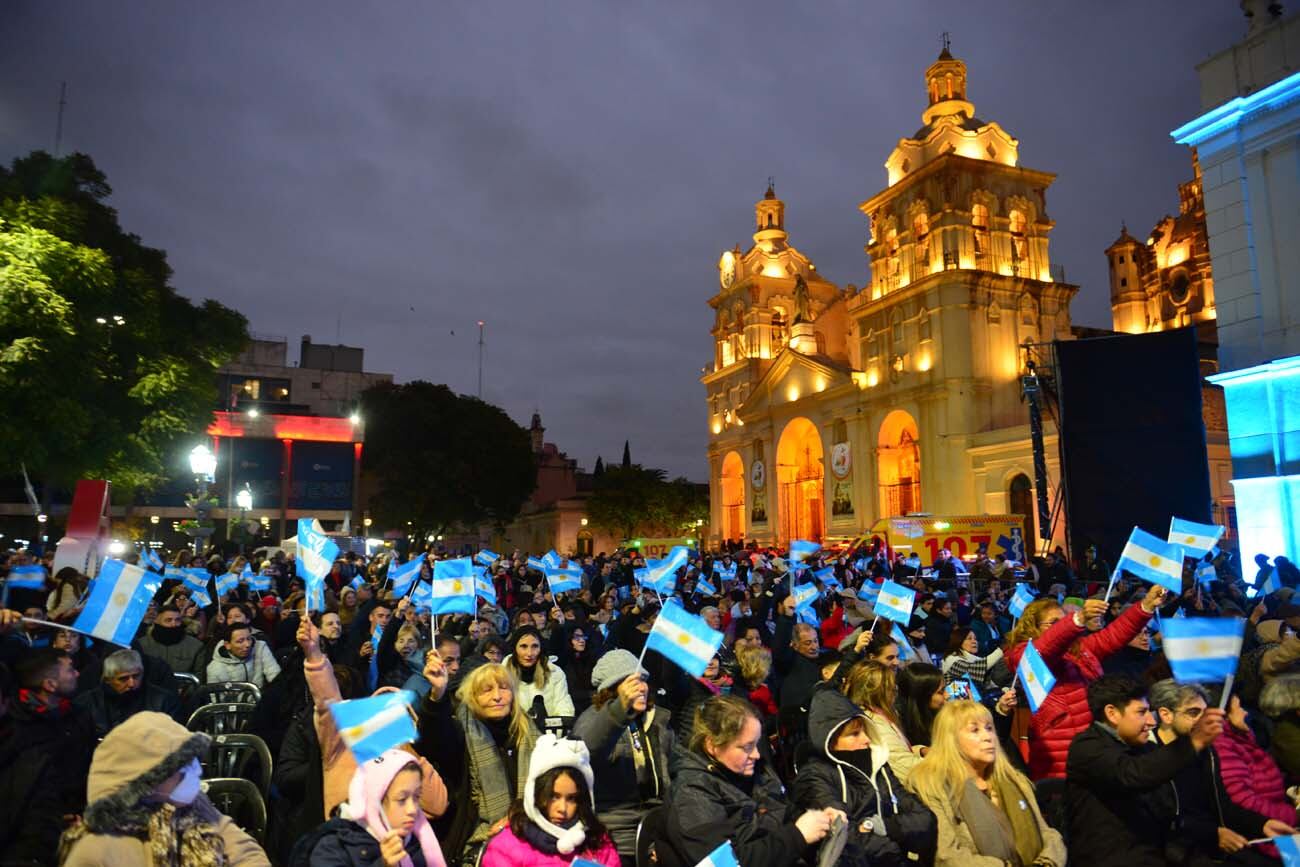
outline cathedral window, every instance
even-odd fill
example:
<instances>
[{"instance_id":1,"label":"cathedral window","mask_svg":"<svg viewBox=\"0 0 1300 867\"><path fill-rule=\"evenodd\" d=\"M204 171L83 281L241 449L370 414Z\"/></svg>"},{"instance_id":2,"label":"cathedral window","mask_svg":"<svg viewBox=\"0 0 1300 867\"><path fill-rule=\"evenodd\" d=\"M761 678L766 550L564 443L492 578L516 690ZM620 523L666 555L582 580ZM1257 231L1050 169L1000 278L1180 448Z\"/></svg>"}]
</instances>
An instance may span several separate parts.
<instances>
[{"instance_id":1,"label":"cathedral window","mask_svg":"<svg viewBox=\"0 0 1300 867\"><path fill-rule=\"evenodd\" d=\"M976 257L985 257L990 253L989 220L989 211L986 205L975 203L972 208L972 224L974 228L974 248Z\"/></svg>"},{"instance_id":2,"label":"cathedral window","mask_svg":"<svg viewBox=\"0 0 1300 867\"><path fill-rule=\"evenodd\" d=\"M901 312L896 310L893 315L891 326L891 334L893 342L896 344L902 343L903 339L903 318Z\"/></svg>"},{"instance_id":3,"label":"cathedral window","mask_svg":"<svg viewBox=\"0 0 1300 867\"><path fill-rule=\"evenodd\" d=\"M929 230L928 215L923 212L917 214L913 221L913 234L917 249L917 259L924 266L929 264L929 244L928 240Z\"/></svg>"},{"instance_id":4,"label":"cathedral window","mask_svg":"<svg viewBox=\"0 0 1300 867\"><path fill-rule=\"evenodd\" d=\"M920 314L918 321L918 338L923 341L931 339L931 318L928 312L923 309Z\"/></svg>"}]
</instances>

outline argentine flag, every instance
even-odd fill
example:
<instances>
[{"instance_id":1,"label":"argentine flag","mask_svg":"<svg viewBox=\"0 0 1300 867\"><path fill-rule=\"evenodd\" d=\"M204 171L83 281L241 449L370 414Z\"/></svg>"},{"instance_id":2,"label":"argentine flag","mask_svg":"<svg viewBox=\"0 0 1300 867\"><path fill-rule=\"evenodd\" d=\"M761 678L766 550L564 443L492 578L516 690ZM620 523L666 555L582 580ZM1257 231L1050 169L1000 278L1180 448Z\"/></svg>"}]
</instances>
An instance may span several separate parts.
<instances>
[{"instance_id":1,"label":"argentine flag","mask_svg":"<svg viewBox=\"0 0 1300 867\"><path fill-rule=\"evenodd\" d=\"M1281 588L1280 579L1276 567L1270 567L1270 570L1259 586L1260 595L1267 595L1275 592Z\"/></svg>"},{"instance_id":2,"label":"argentine flag","mask_svg":"<svg viewBox=\"0 0 1300 867\"><path fill-rule=\"evenodd\" d=\"M857 594L857 598L874 606L880 594L881 587L873 581L868 578L859 589Z\"/></svg>"},{"instance_id":3,"label":"argentine flag","mask_svg":"<svg viewBox=\"0 0 1300 867\"><path fill-rule=\"evenodd\" d=\"M902 630L901 626L896 622L891 625L890 636L895 642L899 648L899 657L901 661L906 662L916 661L919 656Z\"/></svg>"},{"instance_id":4,"label":"argentine flag","mask_svg":"<svg viewBox=\"0 0 1300 867\"><path fill-rule=\"evenodd\" d=\"M641 584L654 590L661 595L671 594L676 587L677 573L678 569L685 565L685 555L684 550L679 552L675 549L664 560L647 559L645 569L634 571L634 575Z\"/></svg>"},{"instance_id":5,"label":"argentine flag","mask_svg":"<svg viewBox=\"0 0 1300 867\"><path fill-rule=\"evenodd\" d=\"M546 575L552 594L557 594L581 590L581 570L574 567L563 569L558 568L547 571Z\"/></svg>"},{"instance_id":6,"label":"argentine flag","mask_svg":"<svg viewBox=\"0 0 1300 867\"><path fill-rule=\"evenodd\" d=\"M269 574L263 573L251 574L248 578L249 585L252 589L260 592L265 592L271 590L272 578Z\"/></svg>"},{"instance_id":7,"label":"argentine flag","mask_svg":"<svg viewBox=\"0 0 1300 867\"><path fill-rule=\"evenodd\" d=\"M236 589L239 583L239 576L231 572L227 572L216 577L216 590L219 597L224 597L230 592Z\"/></svg>"},{"instance_id":8,"label":"argentine flag","mask_svg":"<svg viewBox=\"0 0 1300 867\"><path fill-rule=\"evenodd\" d=\"M876 615L904 624L910 621L915 600L916 591L906 588L891 580L884 580L873 608Z\"/></svg>"},{"instance_id":9,"label":"argentine flag","mask_svg":"<svg viewBox=\"0 0 1300 867\"><path fill-rule=\"evenodd\" d=\"M1282 857L1283 867L1300 867L1300 834L1275 837L1270 840L1277 848Z\"/></svg>"},{"instance_id":10,"label":"argentine flag","mask_svg":"<svg viewBox=\"0 0 1300 867\"><path fill-rule=\"evenodd\" d=\"M185 582L187 572L187 568L172 566L169 565L164 568L163 573L165 578Z\"/></svg>"},{"instance_id":11,"label":"argentine flag","mask_svg":"<svg viewBox=\"0 0 1300 867\"><path fill-rule=\"evenodd\" d=\"M419 556L400 566L396 566L394 561L390 561L387 573L395 596L404 596L410 589L415 581L419 578L421 567L427 555L422 552Z\"/></svg>"},{"instance_id":12,"label":"argentine flag","mask_svg":"<svg viewBox=\"0 0 1300 867\"><path fill-rule=\"evenodd\" d=\"M1163 541L1135 526L1116 567L1128 571L1143 580L1163 586L1175 593L1181 593L1182 585L1183 550L1180 545Z\"/></svg>"},{"instance_id":13,"label":"argentine flag","mask_svg":"<svg viewBox=\"0 0 1300 867\"><path fill-rule=\"evenodd\" d=\"M247 560L240 575L240 581L251 581L254 577L254 572L250 563Z\"/></svg>"},{"instance_id":14,"label":"argentine flag","mask_svg":"<svg viewBox=\"0 0 1300 867\"><path fill-rule=\"evenodd\" d=\"M661 609L647 640L646 649L658 651L694 677L702 675L723 641L723 634L712 629L702 618L687 612L680 605L665 605Z\"/></svg>"},{"instance_id":15,"label":"argentine flag","mask_svg":"<svg viewBox=\"0 0 1300 867\"><path fill-rule=\"evenodd\" d=\"M531 569L544 573L548 567L544 559L530 556L527 559L527 566Z\"/></svg>"},{"instance_id":16,"label":"argentine flag","mask_svg":"<svg viewBox=\"0 0 1300 867\"><path fill-rule=\"evenodd\" d=\"M813 577L827 587L839 587L840 583L836 577L834 567L828 566L824 568L813 572Z\"/></svg>"},{"instance_id":17,"label":"argentine flag","mask_svg":"<svg viewBox=\"0 0 1300 867\"><path fill-rule=\"evenodd\" d=\"M474 583L476 596L483 599L490 604L495 606L497 603L497 596L493 582L487 578L485 569L481 568L475 568L474 573Z\"/></svg>"},{"instance_id":18,"label":"argentine flag","mask_svg":"<svg viewBox=\"0 0 1300 867\"><path fill-rule=\"evenodd\" d=\"M730 840L729 839L703 859L696 867L740 867Z\"/></svg>"},{"instance_id":19,"label":"argentine flag","mask_svg":"<svg viewBox=\"0 0 1300 867\"><path fill-rule=\"evenodd\" d=\"M561 559L557 552L553 549L541 558L541 562L545 568L553 569L559 569L561 564Z\"/></svg>"},{"instance_id":20,"label":"argentine flag","mask_svg":"<svg viewBox=\"0 0 1300 867\"><path fill-rule=\"evenodd\" d=\"M348 585L353 589L357 590L363 585L367 583L366 575L362 574L357 574Z\"/></svg>"},{"instance_id":21,"label":"argentine flag","mask_svg":"<svg viewBox=\"0 0 1300 867\"><path fill-rule=\"evenodd\" d=\"M1025 609L1035 598L1034 594L1026 584L1017 584L1015 592L1008 607L1009 611L1014 618L1018 619L1022 616Z\"/></svg>"},{"instance_id":22,"label":"argentine flag","mask_svg":"<svg viewBox=\"0 0 1300 867\"><path fill-rule=\"evenodd\" d=\"M10 589L45 590L46 572L43 566L36 564L13 567L9 572L6 585Z\"/></svg>"},{"instance_id":23,"label":"argentine flag","mask_svg":"<svg viewBox=\"0 0 1300 867\"><path fill-rule=\"evenodd\" d=\"M420 581L416 585L412 592L410 597L411 603L417 610L426 610L431 608L432 602L432 593L430 585L426 582Z\"/></svg>"},{"instance_id":24,"label":"argentine flag","mask_svg":"<svg viewBox=\"0 0 1300 867\"><path fill-rule=\"evenodd\" d=\"M474 558L475 562L481 565L489 567L493 565L500 559L499 555L487 549L484 549L477 553Z\"/></svg>"},{"instance_id":25,"label":"argentine flag","mask_svg":"<svg viewBox=\"0 0 1300 867\"><path fill-rule=\"evenodd\" d=\"M795 540L790 543L789 554L789 559L795 561L802 561L818 553L821 549L821 544L803 540Z\"/></svg>"},{"instance_id":26,"label":"argentine flag","mask_svg":"<svg viewBox=\"0 0 1300 867\"><path fill-rule=\"evenodd\" d=\"M734 562L728 566L715 562L713 565L713 575L716 579L723 580L735 581L737 574L737 567Z\"/></svg>"},{"instance_id":27,"label":"argentine flag","mask_svg":"<svg viewBox=\"0 0 1300 867\"><path fill-rule=\"evenodd\" d=\"M206 608L213 605L213 601L206 588L199 588L186 586L191 598L200 608Z\"/></svg>"},{"instance_id":28,"label":"argentine flag","mask_svg":"<svg viewBox=\"0 0 1300 867\"><path fill-rule=\"evenodd\" d=\"M1198 558L1202 557L1214 547L1225 530L1224 525L1206 525L1179 518L1172 517L1167 542L1180 546L1187 556Z\"/></svg>"},{"instance_id":29,"label":"argentine flag","mask_svg":"<svg viewBox=\"0 0 1300 867\"><path fill-rule=\"evenodd\" d=\"M1162 619L1163 649L1175 678L1179 683L1214 681L1220 681L1235 673L1244 635L1245 621L1240 618L1218 617Z\"/></svg>"},{"instance_id":30,"label":"argentine flag","mask_svg":"<svg viewBox=\"0 0 1300 867\"><path fill-rule=\"evenodd\" d=\"M408 690L373 697L332 703L330 710L340 736L350 749L358 765L376 758L388 750L416 740L417 736L415 725L408 711L408 706L416 701L416 695Z\"/></svg>"},{"instance_id":31,"label":"argentine flag","mask_svg":"<svg viewBox=\"0 0 1300 867\"><path fill-rule=\"evenodd\" d=\"M1033 714L1037 712L1057 681L1031 640L1026 646L1016 673L1023 686Z\"/></svg>"},{"instance_id":32,"label":"argentine flag","mask_svg":"<svg viewBox=\"0 0 1300 867\"><path fill-rule=\"evenodd\" d=\"M717 596L717 590L704 576L700 576L697 580L695 586L695 592L704 594L706 596Z\"/></svg>"},{"instance_id":33,"label":"argentine flag","mask_svg":"<svg viewBox=\"0 0 1300 867\"><path fill-rule=\"evenodd\" d=\"M815 584L811 584L796 585L792 590L791 595L795 603L795 609L797 612L810 609L819 596L819 592Z\"/></svg>"},{"instance_id":34,"label":"argentine flag","mask_svg":"<svg viewBox=\"0 0 1300 867\"><path fill-rule=\"evenodd\" d=\"M75 630L126 648L133 640L150 602L161 585L162 578L157 574L119 560L107 560L92 584L89 596L81 613L71 627Z\"/></svg>"},{"instance_id":35,"label":"argentine flag","mask_svg":"<svg viewBox=\"0 0 1300 867\"><path fill-rule=\"evenodd\" d=\"M433 577L431 584L431 608L434 615L457 613L475 614L477 610L473 565L469 557L435 562Z\"/></svg>"},{"instance_id":36,"label":"argentine flag","mask_svg":"<svg viewBox=\"0 0 1300 867\"><path fill-rule=\"evenodd\" d=\"M1203 584L1207 584L1217 579L1217 571L1213 563L1203 562L1197 566L1195 574L1197 581Z\"/></svg>"},{"instance_id":37,"label":"argentine flag","mask_svg":"<svg viewBox=\"0 0 1300 867\"><path fill-rule=\"evenodd\" d=\"M164 563L155 551L150 548L146 547L142 549L142 556L149 568L162 573L164 570Z\"/></svg>"},{"instance_id":38,"label":"argentine flag","mask_svg":"<svg viewBox=\"0 0 1300 867\"><path fill-rule=\"evenodd\" d=\"M299 576L304 578L307 592L307 606L310 611L323 611L325 607L324 580L339 555L339 547L325 535L318 521L308 518L299 518L297 524L297 561Z\"/></svg>"}]
</instances>

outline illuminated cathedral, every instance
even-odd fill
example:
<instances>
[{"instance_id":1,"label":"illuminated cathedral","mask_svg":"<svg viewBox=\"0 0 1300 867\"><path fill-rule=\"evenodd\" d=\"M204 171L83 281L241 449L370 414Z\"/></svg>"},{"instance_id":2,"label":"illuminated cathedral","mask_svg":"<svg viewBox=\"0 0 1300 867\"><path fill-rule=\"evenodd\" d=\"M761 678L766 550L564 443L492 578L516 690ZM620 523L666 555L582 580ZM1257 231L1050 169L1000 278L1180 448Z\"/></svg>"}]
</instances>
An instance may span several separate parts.
<instances>
[{"instance_id":1,"label":"illuminated cathedral","mask_svg":"<svg viewBox=\"0 0 1300 867\"><path fill-rule=\"evenodd\" d=\"M823 277L791 241L785 205L770 185L756 205L752 247L722 252L713 307L714 358L700 377L707 391L712 539L750 539L766 544L799 538L832 542L857 537L881 518L921 511L937 514L1017 513L1024 516L1025 538L1036 538L1035 488L1028 415L1021 398L1021 377L1038 345L1071 337L1070 302L1079 287L1065 283L1049 259L1050 218L1044 197L1055 175L1019 165L1019 142L995 122L981 120L968 98L966 65L945 50L925 72L927 102L918 131L900 141L885 163L888 185L858 205L868 222L865 250L870 266L870 285L841 287ZM1060 478L1055 431L1048 423L1045 446L1051 497Z\"/></svg>"}]
</instances>

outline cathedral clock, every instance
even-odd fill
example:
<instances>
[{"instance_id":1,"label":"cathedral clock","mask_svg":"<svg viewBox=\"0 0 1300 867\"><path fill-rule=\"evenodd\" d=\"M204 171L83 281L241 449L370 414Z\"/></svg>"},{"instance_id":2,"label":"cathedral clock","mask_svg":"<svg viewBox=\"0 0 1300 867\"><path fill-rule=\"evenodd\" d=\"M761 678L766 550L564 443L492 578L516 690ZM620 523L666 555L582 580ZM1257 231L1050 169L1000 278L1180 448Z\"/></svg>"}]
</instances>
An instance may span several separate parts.
<instances>
[{"instance_id":1,"label":"cathedral clock","mask_svg":"<svg viewBox=\"0 0 1300 867\"><path fill-rule=\"evenodd\" d=\"M725 251L719 262L720 282L722 288L727 289L731 287L735 281L736 275L736 257L732 251Z\"/></svg>"}]
</instances>

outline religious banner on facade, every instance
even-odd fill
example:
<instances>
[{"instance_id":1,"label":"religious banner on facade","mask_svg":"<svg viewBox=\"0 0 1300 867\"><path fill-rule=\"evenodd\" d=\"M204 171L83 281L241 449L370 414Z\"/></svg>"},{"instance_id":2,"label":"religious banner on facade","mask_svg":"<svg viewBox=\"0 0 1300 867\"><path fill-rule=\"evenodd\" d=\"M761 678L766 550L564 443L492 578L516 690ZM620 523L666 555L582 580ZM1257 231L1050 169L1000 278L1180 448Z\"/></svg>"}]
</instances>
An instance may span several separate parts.
<instances>
[{"instance_id":1,"label":"religious banner on facade","mask_svg":"<svg viewBox=\"0 0 1300 867\"><path fill-rule=\"evenodd\" d=\"M846 442L837 442L831 448L831 470L834 481L832 492L832 516L848 516L854 514L852 498L852 468L850 443Z\"/></svg>"}]
</instances>

